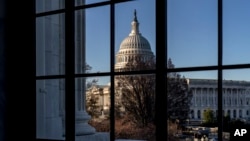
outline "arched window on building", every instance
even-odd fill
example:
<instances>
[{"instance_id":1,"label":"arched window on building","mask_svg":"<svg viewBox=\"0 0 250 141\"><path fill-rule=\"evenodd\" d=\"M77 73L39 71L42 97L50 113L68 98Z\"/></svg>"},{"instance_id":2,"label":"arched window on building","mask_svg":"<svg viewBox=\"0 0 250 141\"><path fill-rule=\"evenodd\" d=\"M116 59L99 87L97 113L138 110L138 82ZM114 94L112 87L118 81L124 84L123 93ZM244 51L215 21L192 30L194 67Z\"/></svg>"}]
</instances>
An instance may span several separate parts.
<instances>
[{"instance_id":1,"label":"arched window on building","mask_svg":"<svg viewBox=\"0 0 250 141\"><path fill-rule=\"evenodd\" d=\"M228 110L227 113L228 116L231 117L230 114L230 110Z\"/></svg>"},{"instance_id":2,"label":"arched window on building","mask_svg":"<svg viewBox=\"0 0 250 141\"><path fill-rule=\"evenodd\" d=\"M233 118L236 118L236 110L233 110Z\"/></svg>"},{"instance_id":3,"label":"arched window on building","mask_svg":"<svg viewBox=\"0 0 250 141\"><path fill-rule=\"evenodd\" d=\"M247 109L246 113L247 117L249 115L249 111Z\"/></svg>"},{"instance_id":4,"label":"arched window on building","mask_svg":"<svg viewBox=\"0 0 250 141\"><path fill-rule=\"evenodd\" d=\"M195 111L191 110L191 118L194 119L194 112Z\"/></svg>"},{"instance_id":5,"label":"arched window on building","mask_svg":"<svg viewBox=\"0 0 250 141\"><path fill-rule=\"evenodd\" d=\"M199 120L201 118L201 114L199 109L197 112L197 116Z\"/></svg>"},{"instance_id":6,"label":"arched window on building","mask_svg":"<svg viewBox=\"0 0 250 141\"><path fill-rule=\"evenodd\" d=\"M242 118L242 110L239 110L239 118Z\"/></svg>"}]
</instances>

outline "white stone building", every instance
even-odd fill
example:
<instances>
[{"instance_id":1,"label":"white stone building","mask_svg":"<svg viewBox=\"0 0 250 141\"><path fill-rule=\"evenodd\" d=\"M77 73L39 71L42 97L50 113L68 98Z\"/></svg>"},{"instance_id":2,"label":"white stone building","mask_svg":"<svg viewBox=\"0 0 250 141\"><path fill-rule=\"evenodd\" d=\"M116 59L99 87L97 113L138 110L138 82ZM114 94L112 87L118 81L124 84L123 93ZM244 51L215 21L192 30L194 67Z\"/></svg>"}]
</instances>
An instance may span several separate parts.
<instances>
[{"instance_id":1,"label":"white stone building","mask_svg":"<svg viewBox=\"0 0 250 141\"><path fill-rule=\"evenodd\" d=\"M223 116L229 115L231 119L250 119L250 82L246 81L223 80ZM203 117L203 114L205 110L209 109L213 111L215 116L217 115L218 104L217 85L217 80L211 79L196 79L192 78L188 80L188 85L190 90L192 91L193 97L191 101L190 112L190 120L197 121L202 121ZM110 103L110 85L98 85L94 86L87 91L87 97L89 97L91 93L97 95L95 96L100 96L98 100L98 105L104 109L108 110ZM118 100L120 99L115 99Z\"/></svg>"},{"instance_id":2,"label":"white stone building","mask_svg":"<svg viewBox=\"0 0 250 141\"><path fill-rule=\"evenodd\" d=\"M97 111L99 111L100 116L102 113L101 114L102 110L104 113L103 114L107 115L109 114L104 112L107 112L108 112L110 107L110 85L93 85L93 86L87 89L86 94L86 103L90 103L88 102L92 99L96 100ZM89 107L87 106L87 108L91 108Z\"/></svg>"},{"instance_id":3,"label":"white stone building","mask_svg":"<svg viewBox=\"0 0 250 141\"><path fill-rule=\"evenodd\" d=\"M250 117L250 82L244 81L227 80L223 80L223 94L222 92L223 100L223 115L228 115L233 119L246 119ZM217 80L209 79L189 79L189 87L193 93L192 104L190 108L191 112L190 113L190 119L196 120L200 120L203 118L203 114L206 109L210 109L213 110L214 114L217 115L218 102L217 85Z\"/></svg>"},{"instance_id":4,"label":"white stone building","mask_svg":"<svg viewBox=\"0 0 250 141\"><path fill-rule=\"evenodd\" d=\"M144 37L142 35L139 30L139 23L137 19L136 10L134 12L134 18L132 22L131 23L131 27L132 25L131 31L128 37L127 37L121 42L119 50L117 54L116 55L116 59L115 70L118 71L126 69L126 70L130 69L126 64L136 61L145 61L150 60L154 58L154 55L151 49L151 47L149 41Z\"/></svg>"}]
</instances>

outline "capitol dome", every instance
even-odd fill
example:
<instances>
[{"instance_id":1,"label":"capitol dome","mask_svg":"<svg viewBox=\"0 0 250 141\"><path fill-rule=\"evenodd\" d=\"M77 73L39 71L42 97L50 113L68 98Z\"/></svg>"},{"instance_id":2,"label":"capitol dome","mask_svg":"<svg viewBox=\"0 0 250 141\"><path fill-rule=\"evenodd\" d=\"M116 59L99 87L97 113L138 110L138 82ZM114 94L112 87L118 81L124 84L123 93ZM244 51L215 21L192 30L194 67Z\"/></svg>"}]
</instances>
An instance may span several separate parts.
<instances>
[{"instance_id":1,"label":"capitol dome","mask_svg":"<svg viewBox=\"0 0 250 141\"><path fill-rule=\"evenodd\" d=\"M139 31L139 23L137 19L136 10L134 12L134 18L131 24L132 28L130 33L128 37L127 37L121 42L120 46L119 51L116 56L116 60L115 69L118 70L125 68L126 66L129 62L138 61L144 61L152 59L154 56L152 51L151 50L150 44L146 38L142 36L140 32Z\"/></svg>"}]
</instances>

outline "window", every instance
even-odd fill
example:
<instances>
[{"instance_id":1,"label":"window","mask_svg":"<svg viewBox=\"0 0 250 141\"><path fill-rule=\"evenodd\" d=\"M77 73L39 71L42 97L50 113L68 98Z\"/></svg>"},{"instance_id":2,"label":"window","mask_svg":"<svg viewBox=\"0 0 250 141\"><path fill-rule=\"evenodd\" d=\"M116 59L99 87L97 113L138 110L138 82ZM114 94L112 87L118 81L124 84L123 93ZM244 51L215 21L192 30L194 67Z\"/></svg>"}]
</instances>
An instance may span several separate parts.
<instances>
[{"instance_id":1,"label":"window","mask_svg":"<svg viewBox=\"0 0 250 141\"><path fill-rule=\"evenodd\" d=\"M202 118L201 117L201 114L199 109L197 112L198 119Z\"/></svg>"},{"instance_id":2,"label":"window","mask_svg":"<svg viewBox=\"0 0 250 141\"><path fill-rule=\"evenodd\" d=\"M123 122L132 117L124 117L127 113L125 106L120 106L121 103L130 107L128 96L126 101L122 101L131 90L136 86L146 88L145 85L152 84L153 87L143 93L156 92L150 103L154 103L155 105L146 104L145 108L155 108L155 113L142 113L136 116L152 116L156 122L153 128L153 139L170 140L168 135L173 134L175 130L168 130L176 124L185 124L185 119L180 119L180 115L191 116L191 123L199 123L204 120L204 114L210 111L217 111L211 114L217 123L219 140L222 141L223 123L223 116L232 114L233 118L245 118L245 108L237 114L237 110L231 107L238 105L244 106L245 95L250 86L250 79L246 77L249 72L249 60L246 56L248 42L247 23L246 17L249 12L246 6L249 2L243 1L232 1L212 0L208 1L192 0L167 0L159 2L152 0L145 1L139 0L135 1L125 0L108 0L82 1L58 0L51 2L37 0L36 5L36 80L37 139L62 140L74 140L87 134L93 134L103 130L103 137L112 140L123 138L122 134L128 134L129 130L120 131L121 123L117 122L120 115ZM125 79L130 78L132 85L126 89L117 87L116 83ZM107 129L102 129L100 124L96 124L95 120L106 119ZM152 64L139 64L140 60L154 60ZM178 88L178 96L171 95L172 88ZM141 125L153 119L150 117L141 119ZM188 105L192 102L190 109L179 108ZM138 134L140 139L145 139L143 134ZM139 82L144 82L145 86L140 86ZM147 68L154 63L155 67ZM141 129L137 125L134 130ZM133 69L136 65L140 69ZM125 83L118 83L120 87ZM137 139L132 135L130 139ZM181 104L174 101L182 101ZM170 85L174 83L180 85ZM91 124L86 124L89 120Z\"/></svg>"},{"instance_id":3,"label":"window","mask_svg":"<svg viewBox=\"0 0 250 141\"><path fill-rule=\"evenodd\" d=\"M230 118L231 112L230 114L230 110L228 110L227 114Z\"/></svg>"},{"instance_id":4,"label":"window","mask_svg":"<svg viewBox=\"0 0 250 141\"><path fill-rule=\"evenodd\" d=\"M237 114L236 112L238 111L234 110L233 111L233 118L236 118Z\"/></svg>"},{"instance_id":5,"label":"window","mask_svg":"<svg viewBox=\"0 0 250 141\"><path fill-rule=\"evenodd\" d=\"M245 118L248 117L242 114L244 108L241 110L235 109L231 106L243 105L247 96L244 95L249 87L249 78L247 77L249 72L249 58L245 58L245 48L244 46L249 44L245 38L248 37L248 26L246 26L249 21L244 18L249 12L246 6L247 2L242 0L238 1L228 1L214 0L209 1L189 0L184 2L180 0L168 0L167 11L167 52L168 58L171 58L176 67L165 70L169 73L172 72L177 72L190 79L190 84L192 84L192 79L197 78L208 82L199 83L199 87L196 92L192 92L198 106L200 101L203 103L201 111L207 108L206 101L210 98L206 95L205 88L215 87L214 104L211 104L209 108L213 108L216 112L216 116L218 123L218 136L219 140L222 140L222 133L224 130L222 119L225 114L232 114L231 118ZM209 82L211 78L217 83L213 86ZM209 73L202 73L202 71L207 72L207 71L214 72L216 75ZM204 89L204 83L207 84ZM236 11L231 9L239 9ZM241 24L244 26L236 26ZM203 116L201 112L201 118ZM202 53L204 51L207 53Z\"/></svg>"},{"instance_id":6,"label":"window","mask_svg":"<svg viewBox=\"0 0 250 141\"><path fill-rule=\"evenodd\" d=\"M139 139L156 138L155 127L153 124L151 129L143 124L152 123L156 114L154 105L155 101L155 94L156 74L155 68L156 42L156 31L155 27L156 23L155 10L156 5L154 0L146 1L132 1L128 0L114 1L105 0L87 1L77 0L73 1L67 0L57 0L52 2L46 1L36 1L36 109L36 138L39 140L86 140L100 138L107 140L112 140L124 138ZM151 89L151 91L143 89L144 93L152 95L144 100L148 103L139 109L142 125L145 129L139 126L132 126L135 122L128 126L123 126L125 121L127 124L129 117L124 114L129 113L128 102L124 102L125 96L124 91L127 92L132 88L125 89L125 88L120 89L116 83L122 76L127 77L139 78L130 82L139 86L139 82ZM138 62L143 61L142 58L146 58L145 61L151 60L153 64L144 64L154 67L144 68ZM149 112L145 114L151 117L145 118L143 111L146 107ZM123 70L124 65L131 65L131 68ZM134 70L132 67L137 64L140 69ZM146 130L150 133L150 137L144 135ZM131 132L138 132L139 133L130 136ZM120 107L122 98L123 105ZM125 72L120 73L121 69ZM149 104L152 104L149 109ZM163 117L156 117L159 119Z\"/></svg>"},{"instance_id":7,"label":"window","mask_svg":"<svg viewBox=\"0 0 250 141\"><path fill-rule=\"evenodd\" d=\"M194 119L194 111L192 109L191 114L191 118Z\"/></svg>"},{"instance_id":8,"label":"window","mask_svg":"<svg viewBox=\"0 0 250 141\"><path fill-rule=\"evenodd\" d=\"M239 110L239 118L242 118L242 110Z\"/></svg>"}]
</instances>

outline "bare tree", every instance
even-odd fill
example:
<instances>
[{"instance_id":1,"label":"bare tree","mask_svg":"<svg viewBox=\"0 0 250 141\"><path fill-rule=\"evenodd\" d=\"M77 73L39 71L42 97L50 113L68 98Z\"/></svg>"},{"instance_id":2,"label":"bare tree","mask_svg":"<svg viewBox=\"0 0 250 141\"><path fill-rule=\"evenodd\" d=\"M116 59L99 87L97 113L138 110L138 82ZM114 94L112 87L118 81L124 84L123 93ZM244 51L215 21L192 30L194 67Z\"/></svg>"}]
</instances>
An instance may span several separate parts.
<instances>
[{"instance_id":1,"label":"bare tree","mask_svg":"<svg viewBox=\"0 0 250 141\"><path fill-rule=\"evenodd\" d=\"M155 84L155 76L151 74L146 74L148 75L121 75L116 77L116 81L118 82L116 89L120 89L121 90L120 103L125 110L126 115L130 117L130 120L140 126L143 127L148 125L148 123L153 122L154 118L154 114ZM138 61L133 61L127 64L124 70L134 70L132 71L141 70L147 70L154 69L155 65L154 61L153 60L145 62L144 61L136 60Z\"/></svg>"},{"instance_id":2,"label":"bare tree","mask_svg":"<svg viewBox=\"0 0 250 141\"><path fill-rule=\"evenodd\" d=\"M129 115L131 120L135 123L140 126L147 126L147 124L154 121L155 107L155 76L151 74L145 75L121 75L116 77L116 81L118 82L118 87L122 90L121 103L125 110L127 115ZM188 83L186 79L177 73L168 73L166 78L167 82L167 97L168 109L167 113L169 119L176 120L174 119L182 120L187 119L189 114L189 109L192 96L188 89ZM125 70L149 70L155 68L155 61L148 61L146 62L137 60L127 64ZM170 58L167 65L168 68L175 68Z\"/></svg>"},{"instance_id":3,"label":"bare tree","mask_svg":"<svg viewBox=\"0 0 250 141\"><path fill-rule=\"evenodd\" d=\"M153 121L154 117L154 105L155 89L154 91L155 83L155 79L154 75L133 75L129 76L120 76L117 78L121 84L122 90L122 94L121 98L122 98L121 102L123 107L124 107L126 112L130 117L131 120L138 125L142 126L146 126L149 123Z\"/></svg>"}]
</instances>

